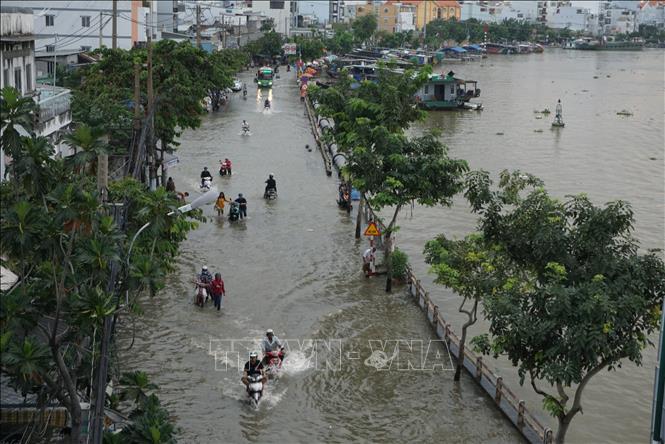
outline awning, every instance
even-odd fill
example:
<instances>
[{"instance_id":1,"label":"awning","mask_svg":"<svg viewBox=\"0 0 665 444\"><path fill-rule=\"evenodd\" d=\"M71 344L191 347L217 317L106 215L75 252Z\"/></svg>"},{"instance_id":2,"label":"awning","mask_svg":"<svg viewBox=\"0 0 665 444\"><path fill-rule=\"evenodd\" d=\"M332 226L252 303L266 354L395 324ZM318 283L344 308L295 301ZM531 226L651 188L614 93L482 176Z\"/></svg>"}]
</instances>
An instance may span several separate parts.
<instances>
[{"instance_id":1,"label":"awning","mask_svg":"<svg viewBox=\"0 0 665 444\"><path fill-rule=\"evenodd\" d=\"M443 51L447 51L457 53L464 53L468 52L463 48L459 47L451 47L449 48L444 48Z\"/></svg>"}]
</instances>

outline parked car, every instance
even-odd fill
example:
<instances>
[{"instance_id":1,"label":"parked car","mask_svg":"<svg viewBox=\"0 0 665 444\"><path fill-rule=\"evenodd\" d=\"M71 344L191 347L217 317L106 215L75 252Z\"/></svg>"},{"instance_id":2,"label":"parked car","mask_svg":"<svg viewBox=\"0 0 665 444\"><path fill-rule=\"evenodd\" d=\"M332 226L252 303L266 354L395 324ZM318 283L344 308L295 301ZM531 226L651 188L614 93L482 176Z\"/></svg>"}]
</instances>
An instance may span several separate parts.
<instances>
[{"instance_id":1,"label":"parked car","mask_svg":"<svg viewBox=\"0 0 665 444\"><path fill-rule=\"evenodd\" d=\"M242 83L240 80L236 78L233 82L233 86L231 88L232 91L237 92L241 91L242 89L243 84Z\"/></svg>"}]
</instances>

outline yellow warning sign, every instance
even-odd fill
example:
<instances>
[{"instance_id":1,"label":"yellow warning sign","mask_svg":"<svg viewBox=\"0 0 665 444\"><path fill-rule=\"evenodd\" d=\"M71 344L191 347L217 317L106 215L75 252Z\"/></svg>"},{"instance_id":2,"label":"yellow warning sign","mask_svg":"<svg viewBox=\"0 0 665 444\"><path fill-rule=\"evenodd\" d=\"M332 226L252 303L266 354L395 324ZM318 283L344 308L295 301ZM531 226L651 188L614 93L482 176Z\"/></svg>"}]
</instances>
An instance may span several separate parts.
<instances>
[{"instance_id":1,"label":"yellow warning sign","mask_svg":"<svg viewBox=\"0 0 665 444\"><path fill-rule=\"evenodd\" d=\"M375 222L371 221L364 232L365 237L366 236L380 236L381 234Z\"/></svg>"}]
</instances>

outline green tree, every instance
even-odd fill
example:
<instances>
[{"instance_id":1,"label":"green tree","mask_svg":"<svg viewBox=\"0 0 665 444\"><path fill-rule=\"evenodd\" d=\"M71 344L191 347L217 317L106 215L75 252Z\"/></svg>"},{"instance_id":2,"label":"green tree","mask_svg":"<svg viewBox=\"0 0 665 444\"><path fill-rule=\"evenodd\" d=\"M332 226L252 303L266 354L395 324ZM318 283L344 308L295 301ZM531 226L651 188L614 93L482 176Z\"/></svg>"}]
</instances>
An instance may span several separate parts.
<instances>
[{"instance_id":1,"label":"green tree","mask_svg":"<svg viewBox=\"0 0 665 444\"><path fill-rule=\"evenodd\" d=\"M133 179L110 183L109 199L126 207L126 223L123 231L109 214L115 206L99 204L94 177L74 171L74 164L52 157L53 148L45 138L21 136L14 152L15 160L8 168L17 180L0 183L0 228L3 234L0 249L4 265L17 273L19 280L16 286L2 293L0 300L0 348L2 372L9 377L10 384L24 394L36 394L41 407L56 400L67 409L71 420L71 442L78 442L81 431L81 393L91 387L90 374L99 358L99 342L104 318L111 315L130 315L137 298L162 284L176 257L179 244L197 224L189 218L200 218L200 213L167 215L179 205L175 198L161 189L153 193ZM130 255L129 246L133 235L147 222L151 222L151 236L138 236ZM118 267L120 279L112 292L107 291L112 267ZM150 277L143 276L133 265L147 260L151 262ZM87 140L94 149L95 139L91 133L84 135L80 131L77 140ZM118 294L127 295L128 305L119 305ZM13 121L20 121L26 116L16 115Z\"/></svg>"},{"instance_id":2,"label":"green tree","mask_svg":"<svg viewBox=\"0 0 665 444\"><path fill-rule=\"evenodd\" d=\"M0 141L3 150L5 154L15 159L20 151L22 143L21 140L21 131L25 131L24 135L33 132L35 113L39 111L33 99L29 97L22 97L19 91L12 87L4 87L1 92L0 105L1 132Z\"/></svg>"},{"instance_id":3,"label":"green tree","mask_svg":"<svg viewBox=\"0 0 665 444\"><path fill-rule=\"evenodd\" d=\"M353 34L355 39L357 43L363 45L369 41L377 30L377 19L375 15L371 14L359 17L354 20L351 25Z\"/></svg>"},{"instance_id":4,"label":"green tree","mask_svg":"<svg viewBox=\"0 0 665 444\"><path fill-rule=\"evenodd\" d=\"M485 316L490 324L489 333L473 340L484 352L507 356L517 368L522 383L528 377L534 390L543 397L544 406L559 422L554 442L562 443L573 418L582 410L582 394L590 379L605 369L613 370L626 360L641 365L642 350L652 344L648 337L658 329L665 288L665 264L654 250L640 255L637 242L631 237L634 220L632 211L627 203L619 201L598 208L584 195L570 196L563 202L553 198L528 176L502 172L498 190L492 190L488 173L478 172L472 176L467 194L474 210L480 214L480 225L487 247L499 252L502 260L491 263L498 270L489 277L502 280L484 299ZM543 381L557 390L553 392L539 386ZM519 192L527 187L533 188L523 198Z\"/></svg>"},{"instance_id":5,"label":"green tree","mask_svg":"<svg viewBox=\"0 0 665 444\"><path fill-rule=\"evenodd\" d=\"M462 240L451 240L442 234L427 243L425 248L426 262L431 265L431 272L436 274L436 283L443 285L454 291L463 298L458 310L466 316L467 320L463 323L455 372L454 380L459 382L464 360L468 327L476 323L479 304L486 295L492 293L500 281L496 276L496 266L493 264L499 260L493 250L487 249L480 234L475 233L467 236Z\"/></svg>"},{"instance_id":6,"label":"green tree","mask_svg":"<svg viewBox=\"0 0 665 444\"><path fill-rule=\"evenodd\" d=\"M408 139L404 131L413 122L423 116L416 106L414 94L427 78L429 70L397 72L387 68L379 68L378 82L363 81L358 88L352 89L348 78L344 77L333 88L313 90L313 97L320 103L319 113L334 120L335 124L331 135L347 158L346 174L352 178L354 186L362 192L368 204L376 211L390 206L394 211L386 229L384 258L388 268L386 290L391 291L392 279L391 254L393 245L392 238L400 210L406 205L414 201L424 205L450 205L452 196L461 191L463 174L467 171L467 162L449 157L445 146L432 134Z\"/></svg>"}]
</instances>

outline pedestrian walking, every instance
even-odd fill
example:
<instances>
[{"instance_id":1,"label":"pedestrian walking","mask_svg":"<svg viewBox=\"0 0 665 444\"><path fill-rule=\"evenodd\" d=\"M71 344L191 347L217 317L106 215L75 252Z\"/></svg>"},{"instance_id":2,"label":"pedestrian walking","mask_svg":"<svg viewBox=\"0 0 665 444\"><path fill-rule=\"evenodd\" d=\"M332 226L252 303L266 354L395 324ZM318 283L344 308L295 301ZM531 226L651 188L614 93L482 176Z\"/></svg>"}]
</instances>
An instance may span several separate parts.
<instances>
[{"instance_id":1,"label":"pedestrian walking","mask_svg":"<svg viewBox=\"0 0 665 444\"><path fill-rule=\"evenodd\" d=\"M242 219L247 217L247 200L244 198L242 193L239 193L237 199L235 199L235 202L238 203L239 209L240 215L239 213L240 219Z\"/></svg>"},{"instance_id":2,"label":"pedestrian walking","mask_svg":"<svg viewBox=\"0 0 665 444\"><path fill-rule=\"evenodd\" d=\"M223 298L225 295L225 291L224 282L221 277L221 273L216 273L214 278L210 284L211 292L214 304L218 311L223 307Z\"/></svg>"},{"instance_id":3,"label":"pedestrian walking","mask_svg":"<svg viewBox=\"0 0 665 444\"><path fill-rule=\"evenodd\" d=\"M364 273L366 278L369 278L373 274L372 270L375 258L376 247L371 247L364 251L363 258L363 265L362 269Z\"/></svg>"},{"instance_id":4,"label":"pedestrian walking","mask_svg":"<svg viewBox=\"0 0 665 444\"><path fill-rule=\"evenodd\" d=\"M169 177L166 184L166 191L169 192L175 193L176 191L176 189L174 181L172 178L173 177Z\"/></svg>"},{"instance_id":5,"label":"pedestrian walking","mask_svg":"<svg viewBox=\"0 0 665 444\"><path fill-rule=\"evenodd\" d=\"M226 198L224 193L220 192L217 199L215 204L215 208L218 212L218 216L223 216L225 204L230 202L232 201Z\"/></svg>"}]
</instances>

